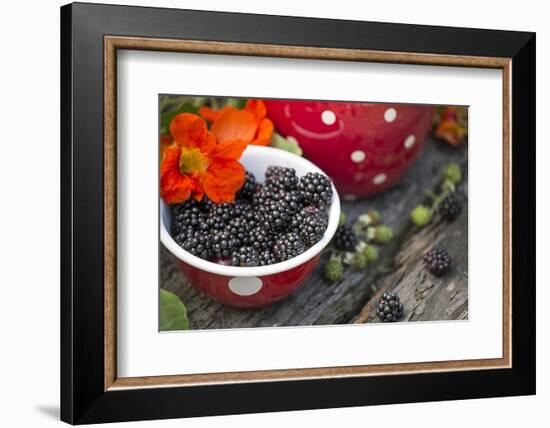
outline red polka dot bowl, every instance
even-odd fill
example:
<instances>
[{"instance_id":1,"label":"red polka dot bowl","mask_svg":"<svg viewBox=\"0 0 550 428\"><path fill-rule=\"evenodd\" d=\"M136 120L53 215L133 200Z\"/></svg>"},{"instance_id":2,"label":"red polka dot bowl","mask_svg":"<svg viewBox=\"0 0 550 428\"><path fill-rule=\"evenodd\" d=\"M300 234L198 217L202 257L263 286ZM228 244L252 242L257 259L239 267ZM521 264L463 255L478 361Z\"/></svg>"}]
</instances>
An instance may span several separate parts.
<instances>
[{"instance_id":1,"label":"red polka dot bowl","mask_svg":"<svg viewBox=\"0 0 550 428\"><path fill-rule=\"evenodd\" d=\"M376 104L341 102L280 100L265 100L269 116L273 121L278 132L289 139L297 141L301 147L305 156L326 172L332 179L344 200L352 200L374 194L388 189L396 183L416 159L431 127L435 109L431 106L396 104Z\"/></svg>"},{"instance_id":2,"label":"red polka dot bowl","mask_svg":"<svg viewBox=\"0 0 550 428\"><path fill-rule=\"evenodd\" d=\"M199 258L182 249L174 240L169 232L171 223L170 212L165 203L161 201L160 214L161 214L160 237L162 243L175 257L180 268L192 285L211 298L222 304L238 308L258 308L270 305L286 297L303 284L318 262L322 251L331 240L337 228L340 214L340 200L337 192L333 185L333 196L329 211L329 222L323 238L317 243L295 258L268 266L252 267L241 267L222 265ZM323 172L309 160L285 151L268 147L248 146L240 160L247 170L251 171L259 180L264 177L264 173L269 165L275 165L295 168L298 176L302 176L309 172Z\"/></svg>"}]
</instances>

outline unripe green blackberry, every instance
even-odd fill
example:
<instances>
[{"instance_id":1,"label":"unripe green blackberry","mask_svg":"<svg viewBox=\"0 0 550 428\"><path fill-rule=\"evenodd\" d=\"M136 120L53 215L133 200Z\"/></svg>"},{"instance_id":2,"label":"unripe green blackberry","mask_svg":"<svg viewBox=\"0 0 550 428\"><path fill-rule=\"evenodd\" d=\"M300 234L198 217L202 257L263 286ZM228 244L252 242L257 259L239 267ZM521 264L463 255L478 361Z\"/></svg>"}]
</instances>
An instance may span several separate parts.
<instances>
[{"instance_id":1,"label":"unripe green blackberry","mask_svg":"<svg viewBox=\"0 0 550 428\"><path fill-rule=\"evenodd\" d=\"M341 257L337 256L332 256L327 262L324 267L324 277L331 282L335 282L341 279L343 275L343 266L342 262Z\"/></svg>"},{"instance_id":2,"label":"unripe green blackberry","mask_svg":"<svg viewBox=\"0 0 550 428\"><path fill-rule=\"evenodd\" d=\"M411 218L414 224L418 226L423 226L429 223L432 217L431 209L423 205L418 205L412 210L411 214Z\"/></svg>"},{"instance_id":3,"label":"unripe green blackberry","mask_svg":"<svg viewBox=\"0 0 550 428\"><path fill-rule=\"evenodd\" d=\"M393 232L391 228L389 226L385 225L380 225L375 228L374 237L374 241L380 244L384 244L391 240L393 237Z\"/></svg>"},{"instance_id":4,"label":"unripe green blackberry","mask_svg":"<svg viewBox=\"0 0 550 428\"><path fill-rule=\"evenodd\" d=\"M443 177L445 180L449 180L451 182L456 185L457 184L461 181L462 177L460 166L456 163L450 163L444 168L443 173Z\"/></svg>"}]
</instances>

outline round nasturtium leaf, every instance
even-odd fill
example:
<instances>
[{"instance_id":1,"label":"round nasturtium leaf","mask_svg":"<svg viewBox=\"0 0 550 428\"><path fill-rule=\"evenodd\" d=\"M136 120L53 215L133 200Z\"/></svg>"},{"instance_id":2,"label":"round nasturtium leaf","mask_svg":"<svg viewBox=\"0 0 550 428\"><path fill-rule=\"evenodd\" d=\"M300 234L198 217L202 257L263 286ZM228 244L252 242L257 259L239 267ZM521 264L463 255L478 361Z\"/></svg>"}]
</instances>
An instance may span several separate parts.
<instances>
[{"instance_id":1,"label":"round nasturtium leaf","mask_svg":"<svg viewBox=\"0 0 550 428\"><path fill-rule=\"evenodd\" d=\"M159 322L160 331L187 330L189 329L189 322L187 316L187 312L186 308L178 296L171 292L161 288L160 291L160 324Z\"/></svg>"}]
</instances>

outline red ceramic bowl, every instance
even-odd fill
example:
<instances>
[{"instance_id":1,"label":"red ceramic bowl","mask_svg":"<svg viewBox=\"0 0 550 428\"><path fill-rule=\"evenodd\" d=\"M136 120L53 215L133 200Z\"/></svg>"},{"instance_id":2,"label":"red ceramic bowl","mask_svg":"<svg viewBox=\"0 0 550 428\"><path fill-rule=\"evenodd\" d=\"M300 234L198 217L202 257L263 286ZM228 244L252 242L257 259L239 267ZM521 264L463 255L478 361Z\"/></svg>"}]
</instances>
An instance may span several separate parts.
<instances>
[{"instance_id":1,"label":"red ceramic bowl","mask_svg":"<svg viewBox=\"0 0 550 428\"><path fill-rule=\"evenodd\" d=\"M257 308L269 305L289 295L304 282L317 263L321 252L331 240L337 228L340 214L340 201L335 188L333 186L333 197L329 211L329 222L324 237L305 252L290 260L268 266L252 267L239 267L217 264L197 257L182 249L173 239L170 234L170 211L163 201L161 205L161 214L160 237L163 244L178 260L179 266L192 285L219 303L238 308ZM264 177L264 173L269 165L285 166L294 168L300 177L308 172L322 172L319 168L306 159L288 152L268 147L248 146L240 160L257 178Z\"/></svg>"},{"instance_id":2,"label":"red ceramic bowl","mask_svg":"<svg viewBox=\"0 0 550 428\"><path fill-rule=\"evenodd\" d=\"M288 138L297 140L304 152L305 156L326 172L332 179L344 200L352 200L358 197L365 197L387 189L396 183L417 157L432 123L434 108L430 106L391 104L278 100L265 100L269 116L273 121L278 132Z\"/></svg>"}]
</instances>

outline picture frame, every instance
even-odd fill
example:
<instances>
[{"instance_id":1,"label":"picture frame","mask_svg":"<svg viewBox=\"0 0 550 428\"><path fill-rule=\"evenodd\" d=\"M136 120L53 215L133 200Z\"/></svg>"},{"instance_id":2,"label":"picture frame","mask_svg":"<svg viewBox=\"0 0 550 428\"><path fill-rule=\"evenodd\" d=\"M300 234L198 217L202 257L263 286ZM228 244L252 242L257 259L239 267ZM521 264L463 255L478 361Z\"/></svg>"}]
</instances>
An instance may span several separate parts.
<instances>
[{"instance_id":1,"label":"picture frame","mask_svg":"<svg viewBox=\"0 0 550 428\"><path fill-rule=\"evenodd\" d=\"M76 424L386 404L535 394L535 88L535 33L304 18L74 3L61 7L61 420ZM502 70L503 94L503 309L503 350L501 358L382 365L319 367L291 369L122 378L117 375L116 212L117 50L135 50L226 55L483 68Z\"/></svg>"}]
</instances>

